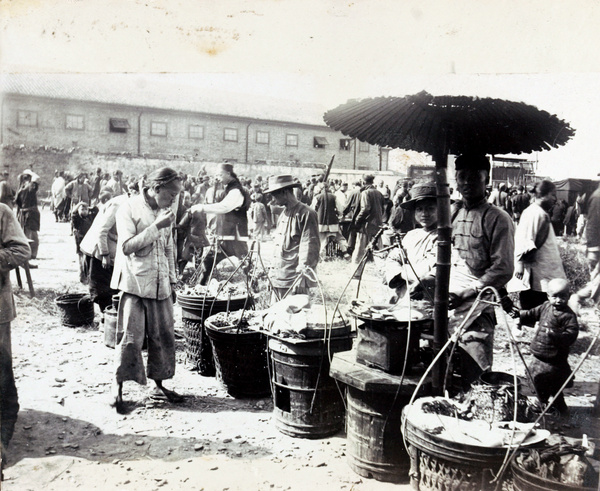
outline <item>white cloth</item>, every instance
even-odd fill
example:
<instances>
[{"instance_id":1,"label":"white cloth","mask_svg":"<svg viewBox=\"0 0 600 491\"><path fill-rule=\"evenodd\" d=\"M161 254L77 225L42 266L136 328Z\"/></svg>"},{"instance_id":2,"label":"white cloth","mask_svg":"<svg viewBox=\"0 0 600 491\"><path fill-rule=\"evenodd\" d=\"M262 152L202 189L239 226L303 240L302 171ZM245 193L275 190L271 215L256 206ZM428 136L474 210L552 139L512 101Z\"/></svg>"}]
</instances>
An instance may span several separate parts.
<instances>
[{"instance_id":1,"label":"white cloth","mask_svg":"<svg viewBox=\"0 0 600 491\"><path fill-rule=\"evenodd\" d=\"M566 279L566 277L562 263L555 234L551 225L547 238L543 244L535 253L535 260L531 263L524 263L530 275L530 286L532 290L543 292L547 291L547 284L551 279L558 278ZM515 235L515 262L524 254L535 249L535 237L546 219L546 213L539 204L534 202L523 211Z\"/></svg>"},{"instance_id":2,"label":"white cloth","mask_svg":"<svg viewBox=\"0 0 600 491\"><path fill-rule=\"evenodd\" d=\"M104 205L80 244L80 248L84 253L97 259L101 260L103 256L110 255L110 262L113 263L116 254L117 244L116 214L121 204L128 199L128 195L120 195L110 200Z\"/></svg>"},{"instance_id":3,"label":"white cloth","mask_svg":"<svg viewBox=\"0 0 600 491\"><path fill-rule=\"evenodd\" d=\"M51 188L51 192L54 201L54 205L58 205L66 197L66 193L65 189L66 185L64 178L59 176L53 181Z\"/></svg>"},{"instance_id":4,"label":"white cloth","mask_svg":"<svg viewBox=\"0 0 600 491\"><path fill-rule=\"evenodd\" d=\"M338 189L335 193L335 197L336 209L339 215L341 216L346 206L347 198L346 193L345 193L340 189Z\"/></svg>"}]
</instances>

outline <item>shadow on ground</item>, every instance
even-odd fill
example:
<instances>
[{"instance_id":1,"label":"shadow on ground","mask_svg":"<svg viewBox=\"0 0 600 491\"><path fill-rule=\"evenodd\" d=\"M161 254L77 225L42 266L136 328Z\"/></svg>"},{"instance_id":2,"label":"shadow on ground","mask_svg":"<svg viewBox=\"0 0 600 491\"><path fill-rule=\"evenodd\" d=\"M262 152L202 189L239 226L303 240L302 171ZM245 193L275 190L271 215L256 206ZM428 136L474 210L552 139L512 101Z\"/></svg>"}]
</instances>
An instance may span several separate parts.
<instances>
[{"instance_id":1,"label":"shadow on ground","mask_svg":"<svg viewBox=\"0 0 600 491\"><path fill-rule=\"evenodd\" d=\"M40 458L52 455L65 455L100 462L119 460L159 459L165 461L175 461L201 455L224 453L232 458L239 457L243 454L244 458L261 457L271 453L268 449L254 445L243 439L222 439L216 438L206 439L191 437L187 438L167 436L163 437L149 436L142 433L121 435L111 434L103 434L100 428L85 420L71 418L48 412L27 409L20 412L13 439L8 450L8 468L21 460L27 458Z\"/></svg>"}]
</instances>

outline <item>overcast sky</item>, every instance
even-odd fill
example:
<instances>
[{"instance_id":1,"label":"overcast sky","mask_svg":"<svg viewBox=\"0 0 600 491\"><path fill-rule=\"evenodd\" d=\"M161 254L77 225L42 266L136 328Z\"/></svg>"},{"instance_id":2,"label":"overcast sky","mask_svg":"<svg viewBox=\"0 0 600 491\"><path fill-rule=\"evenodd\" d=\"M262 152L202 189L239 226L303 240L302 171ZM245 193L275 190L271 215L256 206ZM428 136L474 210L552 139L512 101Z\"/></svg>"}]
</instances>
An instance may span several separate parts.
<instances>
[{"instance_id":1,"label":"overcast sky","mask_svg":"<svg viewBox=\"0 0 600 491\"><path fill-rule=\"evenodd\" d=\"M87 0L1 1L0 69L5 72L157 72L201 74L205 90L213 88L311 102L329 109L352 98L415 93L424 89L436 95L461 94L504 98L526 102L558 115L576 128L576 135L564 148L539 153L540 173L557 178L572 177L595 177L600 170L596 146L600 124L600 57L596 56L600 40L600 3L595 0L492 1L484 0L361 0L353 2L318 0L205 1L199 0Z\"/></svg>"}]
</instances>

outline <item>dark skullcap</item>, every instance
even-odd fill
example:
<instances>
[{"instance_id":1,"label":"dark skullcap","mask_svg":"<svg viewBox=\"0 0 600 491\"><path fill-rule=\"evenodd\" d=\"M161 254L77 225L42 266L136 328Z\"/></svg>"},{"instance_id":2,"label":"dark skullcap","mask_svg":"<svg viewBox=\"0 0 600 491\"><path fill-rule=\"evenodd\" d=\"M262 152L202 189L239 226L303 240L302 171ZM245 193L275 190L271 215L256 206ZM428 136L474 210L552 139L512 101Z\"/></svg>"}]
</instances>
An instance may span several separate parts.
<instances>
[{"instance_id":1,"label":"dark skullcap","mask_svg":"<svg viewBox=\"0 0 600 491\"><path fill-rule=\"evenodd\" d=\"M468 153L460 155L456 158L455 163L455 171L472 169L475 170L483 170L490 171L490 162L488 158L483 154L472 154Z\"/></svg>"},{"instance_id":2,"label":"dark skullcap","mask_svg":"<svg viewBox=\"0 0 600 491\"><path fill-rule=\"evenodd\" d=\"M176 171L172 169L167 167L163 167L151 173L148 177L148 184L157 184L163 186L175 181L181 181L180 174Z\"/></svg>"},{"instance_id":3,"label":"dark skullcap","mask_svg":"<svg viewBox=\"0 0 600 491\"><path fill-rule=\"evenodd\" d=\"M552 182L548 180L543 180L536 183L534 189L535 194L537 198L542 198L546 196L556 189L556 185Z\"/></svg>"}]
</instances>

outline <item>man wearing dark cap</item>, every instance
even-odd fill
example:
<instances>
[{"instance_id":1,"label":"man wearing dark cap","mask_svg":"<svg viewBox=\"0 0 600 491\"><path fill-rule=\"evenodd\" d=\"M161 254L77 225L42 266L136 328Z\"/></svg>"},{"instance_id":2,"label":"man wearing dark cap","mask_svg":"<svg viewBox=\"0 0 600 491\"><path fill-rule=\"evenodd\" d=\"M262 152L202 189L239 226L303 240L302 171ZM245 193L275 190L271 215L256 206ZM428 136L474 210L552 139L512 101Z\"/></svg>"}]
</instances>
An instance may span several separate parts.
<instances>
[{"instance_id":1,"label":"man wearing dark cap","mask_svg":"<svg viewBox=\"0 0 600 491\"><path fill-rule=\"evenodd\" d=\"M514 221L518 223L523 212L530 204L530 198L528 193L525 193L525 189L523 185L518 185L518 193L511 198Z\"/></svg>"},{"instance_id":2,"label":"man wearing dark cap","mask_svg":"<svg viewBox=\"0 0 600 491\"><path fill-rule=\"evenodd\" d=\"M98 203L98 199L100 194L101 186L101 182L103 173L102 169L98 167L95 173L90 180L91 196L91 205L94 205Z\"/></svg>"},{"instance_id":3,"label":"man wearing dark cap","mask_svg":"<svg viewBox=\"0 0 600 491\"><path fill-rule=\"evenodd\" d=\"M89 205L91 204L92 189L86 181L86 175L84 172L80 172L75 180L71 181L65 188L66 195L71 199L71 208L70 213L72 214L79 203L83 202Z\"/></svg>"},{"instance_id":4,"label":"man wearing dark cap","mask_svg":"<svg viewBox=\"0 0 600 491\"><path fill-rule=\"evenodd\" d=\"M278 223L274 238L275 246L275 255L271 280L276 298L281 299L288 293L306 293L308 288L316 285L310 270L315 270L319 259L320 244L317 213L311 208L298 200L293 190L301 184L294 180L291 175L271 176L268 181L268 187L265 192L271 194L276 205L285 207Z\"/></svg>"},{"instance_id":5,"label":"man wearing dark cap","mask_svg":"<svg viewBox=\"0 0 600 491\"><path fill-rule=\"evenodd\" d=\"M384 200L383 196L374 185L374 175L365 175L363 178L363 187L360 197L360 203L353 220L353 226L357 232L357 236L356 245L353 252L352 261L356 264L360 263L366 248L376 234L383 223L383 216Z\"/></svg>"},{"instance_id":6,"label":"man wearing dark cap","mask_svg":"<svg viewBox=\"0 0 600 491\"><path fill-rule=\"evenodd\" d=\"M217 176L225 188L224 193L219 201L211 204L199 204L192 207L191 212L201 211L217 215L216 235L220 242L217 244L218 250L215 258L215 250L208 253L203 262L203 271L200 281L201 285L206 283L214 265L228 257L235 256L240 259L244 258L248 252L248 222L247 213L251 201L248 192L244 189L235 173L231 164L227 163L221 163L218 169Z\"/></svg>"},{"instance_id":7,"label":"man wearing dark cap","mask_svg":"<svg viewBox=\"0 0 600 491\"><path fill-rule=\"evenodd\" d=\"M450 308L466 308L469 302L473 302L481 289L489 285L500 291L513 276L514 260L514 227L510 216L503 210L487 202L485 197L486 187L489 181L490 164L488 158L481 154L459 156L456 160L456 179L458 190L462 196L462 205L454 217L452 223L452 277L463 279L450 284ZM480 313L466 329L459 342L461 357L461 373L463 384L467 386L477 379L482 372L491 369L493 360L493 338L496 321L493 306L482 307Z\"/></svg>"},{"instance_id":8,"label":"man wearing dark cap","mask_svg":"<svg viewBox=\"0 0 600 491\"><path fill-rule=\"evenodd\" d=\"M172 225L176 217L171 208L182 189L179 173L165 166L151 174L146 185L139 194L123 201L116 212L117 244L111 288L122 292L118 313L118 327L124 333L116 348L116 359L117 365L113 387L113 405L119 413L124 412L122 390L124 381L133 380L145 386L148 377L155 381L156 388L150 397L175 403L181 402L182 397L163 386L163 381L172 378L175 372L175 349L173 303L173 295L176 282L176 271L174 259ZM148 350L147 367L145 371L142 354L143 338L147 338Z\"/></svg>"}]
</instances>

